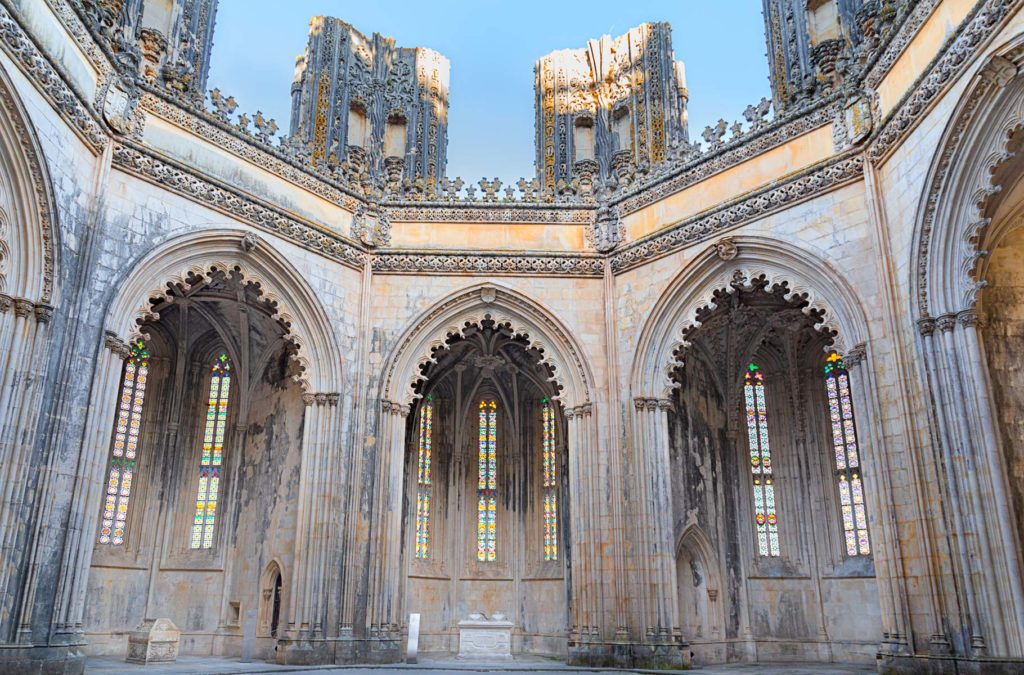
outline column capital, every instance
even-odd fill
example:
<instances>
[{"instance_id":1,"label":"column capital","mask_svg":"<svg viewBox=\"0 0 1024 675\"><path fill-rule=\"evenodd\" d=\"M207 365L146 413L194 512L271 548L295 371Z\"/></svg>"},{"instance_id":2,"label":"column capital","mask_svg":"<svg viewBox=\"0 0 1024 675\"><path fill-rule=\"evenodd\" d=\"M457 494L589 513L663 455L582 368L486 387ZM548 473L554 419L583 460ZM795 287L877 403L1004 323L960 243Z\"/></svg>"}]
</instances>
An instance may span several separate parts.
<instances>
[{"instance_id":1,"label":"column capital","mask_svg":"<svg viewBox=\"0 0 1024 675\"><path fill-rule=\"evenodd\" d=\"M36 305L34 309L37 322L44 324L48 324L52 319L55 310L52 306L40 304L41 305Z\"/></svg>"},{"instance_id":2,"label":"column capital","mask_svg":"<svg viewBox=\"0 0 1024 675\"><path fill-rule=\"evenodd\" d=\"M955 328L957 321L957 316L954 314L946 314L941 316L936 320L936 324L940 331L944 333L950 332Z\"/></svg>"},{"instance_id":3,"label":"column capital","mask_svg":"<svg viewBox=\"0 0 1024 675\"><path fill-rule=\"evenodd\" d=\"M398 415L402 417L406 417L410 414L411 410L410 406L383 399L381 401L381 411L386 414Z\"/></svg>"},{"instance_id":4,"label":"column capital","mask_svg":"<svg viewBox=\"0 0 1024 675\"><path fill-rule=\"evenodd\" d=\"M306 407L312 407L316 402L316 394L308 392L304 392L302 395L302 399Z\"/></svg>"},{"instance_id":5,"label":"column capital","mask_svg":"<svg viewBox=\"0 0 1024 675\"><path fill-rule=\"evenodd\" d=\"M107 331L104 335L104 346L123 360L127 360L131 355L131 349L128 344L123 341L114 333Z\"/></svg>"},{"instance_id":6,"label":"column capital","mask_svg":"<svg viewBox=\"0 0 1024 675\"><path fill-rule=\"evenodd\" d=\"M15 317L25 318L34 315L35 306L31 301L21 298L17 298L13 301Z\"/></svg>"},{"instance_id":7,"label":"column capital","mask_svg":"<svg viewBox=\"0 0 1024 675\"><path fill-rule=\"evenodd\" d=\"M567 408L565 412L567 418L570 419L581 418L592 415L593 405L589 402L588 402L572 408Z\"/></svg>"},{"instance_id":8,"label":"column capital","mask_svg":"<svg viewBox=\"0 0 1024 675\"><path fill-rule=\"evenodd\" d=\"M843 362L847 369L855 368L863 363L866 359L866 344L862 342L856 345L849 350L847 354L843 356Z\"/></svg>"},{"instance_id":9,"label":"column capital","mask_svg":"<svg viewBox=\"0 0 1024 675\"><path fill-rule=\"evenodd\" d=\"M936 327L936 321L933 317L927 316L919 319L917 322L918 329L920 334L925 337L929 337L933 335Z\"/></svg>"},{"instance_id":10,"label":"column capital","mask_svg":"<svg viewBox=\"0 0 1024 675\"><path fill-rule=\"evenodd\" d=\"M957 319L961 326L968 328L980 327L983 325L980 317L976 309L972 308L960 312L957 316Z\"/></svg>"}]
</instances>

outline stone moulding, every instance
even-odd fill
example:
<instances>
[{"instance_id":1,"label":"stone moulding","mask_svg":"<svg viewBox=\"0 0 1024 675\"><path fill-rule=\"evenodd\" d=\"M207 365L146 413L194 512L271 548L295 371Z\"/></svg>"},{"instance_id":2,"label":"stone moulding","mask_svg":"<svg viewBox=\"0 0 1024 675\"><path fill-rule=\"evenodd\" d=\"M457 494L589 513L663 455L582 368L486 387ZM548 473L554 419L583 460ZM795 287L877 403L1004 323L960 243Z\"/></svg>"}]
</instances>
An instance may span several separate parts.
<instances>
[{"instance_id":1,"label":"stone moulding","mask_svg":"<svg viewBox=\"0 0 1024 675\"><path fill-rule=\"evenodd\" d=\"M912 131L931 108L933 103L948 89L980 50L998 31L1014 12L1024 6L1024 0L989 0L974 8L959 30L953 34L949 41L904 96L885 121L868 151L872 162L876 164L883 163Z\"/></svg>"},{"instance_id":2,"label":"stone moulding","mask_svg":"<svg viewBox=\"0 0 1024 675\"><path fill-rule=\"evenodd\" d=\"M725 171L762 153L784 144L793 139L831 123L842 108L842 102L833 99L824 100L806 109L796 116L774 121L762 130L744 138L736 145L726 144L723 148L708 155L703 155L660 179L646 183L626 196L612 201L625 216L632 213L712 176Z\"/></svg>"},{"instance_id":3,"label":"stone moulding","mask_svg":"<svg viewBox=\"0 0 1024 675\"><path fill-rule=\"evenodd\" d=\"M92 151L98 154L105 148L109 140L103 127L97 121L98 117L67 83L67 79L54 64L50 58L42 52L20 24L9 6L8 0L1 0L0 5L0 45L29 79L36 84L38 90L49 100L53 107L68 123Z\"/></svg>"},{"instance_id":4,"label":"stone moulding","mask_svg":"<svg viewBox=\"0 0 1024 675\"><path fill-rule=\"evenodd\" d=\"M550 204L496 204L445 202L441 203L417 203L405 205L387 205L383 209L392 222L468 222L575 224L586 225L591 223L595 207L583 208L577 205L560 207Z\"/></svg>"},{"instance_id":5,"label":"stone moulding","mask_svg":"<svg viewBox=\"0 0 1024 675\"><path fill-rule=\"evenodd\" d=\"M233 127L200 110L184 108L165 93L147 85L142 85L145 90L140 101L140 108L193 134L296 185L354 212L363 203L362 199L347 188L300 164L264 144L256 143Z\"/></svg>"},{"instance_id":6,"label":"stone moulding","mask_svg":"<svg viewBox=\"0 0 1024 675\"><path fill-rule=\"evenodd\" d=\"M868 89L876 89L930 16L942 0L919 0L893 37L871 65L864 79L864 87Z\"/></svg>"},{"instance_id":7,"label":"stone moulding","mask_svg":"<svg viewBox=\"0 0 1024 675\"><path fill-rule=\"evenodd\" d=\"M492 254L483 254L468 252L440 253L436 251L380 252L372 258L372 269L375 273L394 274L501 274L506 275L529 274L601 278L604 272L604 257L599 255Z\"/></svg>"},{"instance_id":8,"label":"stone moulding","mask_svg":"<svg viewBox=\"0 0 1024 675\"><path fill-rule=\"evenodd\" d=\"M612 271L617 274L695 243L709 238L820 194L824 191L838 188L862 178L864 157L860 154L838 158L808 170L783 185L766 187L748 196L689 218L637 241L611 256Z\"/></svg>"},{"instance_id":9,"label":"stone moulding","mask_svg":"<svg viewBox=\"0 0 1024 675\"><path fill-rule=\"evenodd\" d=\"M184 167L166 158L157 158L141 148L126 144L117 144L113 153L114 166L222 212L299 244L303 247L354 268L361 269L366 259L366 253L334 232L330 233L270 206L258 202L240 192L196 176Z\"/></svg>"}]
</instances>

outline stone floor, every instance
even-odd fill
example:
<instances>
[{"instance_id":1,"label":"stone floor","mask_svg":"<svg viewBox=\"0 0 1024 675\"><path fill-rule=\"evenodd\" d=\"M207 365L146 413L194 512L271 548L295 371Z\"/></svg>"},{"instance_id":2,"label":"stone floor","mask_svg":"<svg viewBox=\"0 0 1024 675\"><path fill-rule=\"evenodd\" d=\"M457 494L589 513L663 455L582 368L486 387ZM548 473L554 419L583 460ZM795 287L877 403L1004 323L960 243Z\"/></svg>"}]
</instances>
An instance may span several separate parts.
<instances>
[{"instance_id":1,"label":"stone floor","mask_svg":"<svg viewBox=\"0 0 1024 675\"><path fill-rule=\"evenodd\" d=\"M604 675L615 675L623 673L657 673L665 671L629 671L571 668L557 661L534 657L522 657L506 663L494 664L460 662L450 658L428 657L422 658L419 665L341 667L337 666L309 667L288 667L262 662L241 663L236 660L211 657L180 657L175 664L141 666L126 663L121 659L106 657L93 657L88 660L86 671L88 675L239 675L269 673L310 672L319 675L382 675L393 672L426 671L431 675L463 675L468 672L523 672L544 674L589 673ZM834 664L812 665L804 664L781 663L777 664L741 664L699 667L687 672L711 675L725 675L755 673L766 675L864 675L875 672L871 667Z\"/></svg>"}]
</instances>

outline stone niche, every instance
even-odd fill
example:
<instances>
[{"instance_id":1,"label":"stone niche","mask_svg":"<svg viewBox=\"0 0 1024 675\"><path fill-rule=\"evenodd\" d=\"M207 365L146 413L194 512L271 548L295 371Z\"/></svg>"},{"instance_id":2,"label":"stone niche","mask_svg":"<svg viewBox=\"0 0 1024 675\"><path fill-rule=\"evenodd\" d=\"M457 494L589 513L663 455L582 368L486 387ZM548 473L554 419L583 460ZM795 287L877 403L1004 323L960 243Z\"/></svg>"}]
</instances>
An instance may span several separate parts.
<instances>
[{"instance_id":1,"label":"stone niche","mask_svg":"<svg viewBox=\"0 0 1024 675\"><path fill-rule=\"evenodd\" d=\"M147 620L129 635L128 651L126 661L132 663L142 664L165 663L175 662L178 654L180 638L180 632L172 621L165 619Z\"/></svg>"}]
</instances>

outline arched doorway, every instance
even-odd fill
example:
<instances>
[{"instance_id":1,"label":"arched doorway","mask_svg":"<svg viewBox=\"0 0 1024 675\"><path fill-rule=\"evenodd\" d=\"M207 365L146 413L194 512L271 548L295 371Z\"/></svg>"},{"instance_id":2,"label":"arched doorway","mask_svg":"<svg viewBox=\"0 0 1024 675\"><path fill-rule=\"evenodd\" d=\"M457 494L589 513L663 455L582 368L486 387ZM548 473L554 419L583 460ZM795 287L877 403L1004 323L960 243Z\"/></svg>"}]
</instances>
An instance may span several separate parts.
<instances>
[{"instance_id":1,"label":"arched doorway","mask_svg":"<svg viewBox=\"0 0 1024 675\"><path fill-rule=\"evenodd\" d=\"M693 655L692 660L695 665L724 662L728 658L724 647L720 564L708 539L699 526L693 524L686 529L679 541L676 551L676 563L679 597L680 629L688 641Z\"/></svg>"},{"instance_id":2,"label":"arched doorway","mask_svg":"<svg viewBox=\"0 0 1024 675\"><path fill-rule=\"evenodd\" d=\"M447 340L435 363L424 369L419 400L407 430L405 519L406 611L421 614L421 651L457 651L459 621L478 613L493 619L504 617L514 625L512 651L565 657L569 591L566 570L569 551L564 536L568 515L565 425L550 372L527 341L489 319Z\"/></svg>"}]
</instances>

